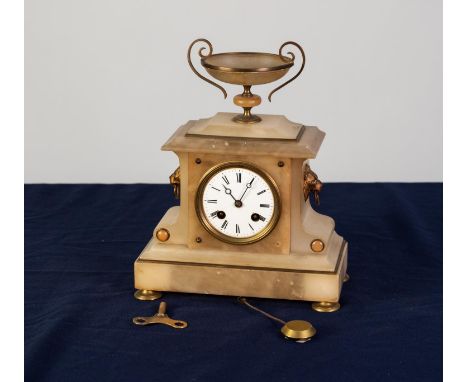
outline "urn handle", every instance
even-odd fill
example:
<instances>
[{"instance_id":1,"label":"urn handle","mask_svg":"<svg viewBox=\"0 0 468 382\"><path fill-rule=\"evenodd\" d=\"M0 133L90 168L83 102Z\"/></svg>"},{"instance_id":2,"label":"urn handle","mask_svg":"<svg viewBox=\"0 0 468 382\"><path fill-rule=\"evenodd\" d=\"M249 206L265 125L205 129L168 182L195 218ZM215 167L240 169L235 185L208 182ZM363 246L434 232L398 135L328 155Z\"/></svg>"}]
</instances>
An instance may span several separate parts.
<instances>
[{"instance_id":1,"label":"urn handle","mask_svg":"<svg viewBox=\"0 0 468 382\"><path fill-rule=\"evenodd\" d=\"M284 43L280 46L279 52L279 56L282 58L294 61L295 57L294 53L290 52L286 52L288 53L286 54L290 56L290 58L283 54L283 50L285 46L291 45L295 46L300 52L302 56L302 64L298 72L291 78L270 92L268 96L268 99L271 103L271 98L273 94L293 81L301 74L304 68L305 64L305 54L303 48L297 43L292 41L288 41Z\"/></svg>"},{"instance_id":2,"label":"urn handle","mask_svg":"<svg viewBox=\"0 0 468 382\"><path fill-rule=\"evenodd\" d=\"M204 43L208 46L208 50L209 50L207 54L203 54L203 51L207 48L203 46L199 49L198 53L200 57L207 57L212 55L213 49L212 44L208 40L203 38L200 38L193 41L189 46L187 54L187 58L189 65L192 70L198 77L214 86L221 90L225 98L227 98L227 93L225 89L220 85L209 79L200 74L195 68L191 60L191 52L194 45L200 42Z\"/></svg>"}]
</instances>

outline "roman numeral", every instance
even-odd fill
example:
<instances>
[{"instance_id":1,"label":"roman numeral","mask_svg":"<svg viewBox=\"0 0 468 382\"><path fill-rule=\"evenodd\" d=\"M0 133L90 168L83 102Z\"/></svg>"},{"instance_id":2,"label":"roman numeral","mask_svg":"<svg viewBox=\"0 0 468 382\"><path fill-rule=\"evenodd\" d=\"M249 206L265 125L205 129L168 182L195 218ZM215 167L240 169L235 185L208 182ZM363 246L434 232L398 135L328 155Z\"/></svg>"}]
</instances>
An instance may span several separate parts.
<instances>
[{"instance_id":1,"label":"roman numeral","mask_svg":"<svg viewBox=\"0 0 468 382\"><path fill-rule=\"evenodd\" d=\"M257 193L257 195L259 195L267 191L265 190L263 190Z\"/></svg>"},{"instance_id":2,"label":"roman numeral","mask_svg":"<svg viewBox=\"0 0 468 382\"><path fill-rule=\"evenodd\" d=\"M215 190L219 191L221 190L212 186L211 188L215 189Z\"/></svg>"},{"instance_id":3,"label":"roman numeral","mask_svg":"<svg viewBox=\"0 0 468 382\"><path fill-rule=\"evenodd\" d=\"M222 225L221 228L224 229L226 228L228 224L227 220L225 220Z\"/></svg>"},{"instance_id":4,"label":"roman numeral","mask_svg":"<svg viewBox=\"0 0 468 382\"><path fill-rule=\"evenodd\" d=\"M216 204L217 202L217 200L204 200L208 203L211 203Z\"/></svg>"},{"instance_id":5,"label":"roman numeral","mask_svg":"<svg viewBox=\"0 0 468 382\"><path fill-rule=\"evenodd\" d=\"M240 233L240 229L238 224L236 224L236 233Z\"/></svg>"},{"instance_id":6,"label":"roman numeral","mask_svg":"<svg viewBox=\"0 0 468 382\"><path fill-rule=\"evenodd\" d=\"M241 173L236 173L237 182L240 183L241 183Z\"/></svg>"},{"instance_id":7,"label":"roman numeral","mask_svg":"<svg viewBox=\"0 0 468 382\"><path fill-rule=\"evenodd\" d=\"M223 174L222 178L226 184L230 184L228 179L225 174L224 176Z\"/></svg>"},{"instance_id":8,"label":"roman numeral","mask_svg":"<svg viewBox=\"0 0 468 382\"><path fill-rule=\"evenodd\" d=\"M269 208L270 206L270 204L260 204L260 207Z\"/></svg>"},{"instance_id":9,"label":"roman numeral","mask_svg":"<svg viewBox=\"0 0 468 382\"><path fill-rule=\"evenodd\" d=\"M211 213L210 216L212 217L216 217L218 212L219 211L215 211Z\"/></svg>"},{"instance_id":10,"label":"roman numeral","mask_svg":"<svg viewBox=\"0 0 468 382\"><path fill-rule=\"evenodd\" d=\"M249 222L249 226L254 232L254 229L250 224Z\"/></svg>"},{"instance_id":11,"label":"roman numeral","mask_svg":"<svg viewBox=\"0 0 468 382\"><path fill-rule=\"evenodd\" d=\"M262 221L265 221L267 219L261 215L259 215L259 219Z\"/></svg>"}]
</instances>

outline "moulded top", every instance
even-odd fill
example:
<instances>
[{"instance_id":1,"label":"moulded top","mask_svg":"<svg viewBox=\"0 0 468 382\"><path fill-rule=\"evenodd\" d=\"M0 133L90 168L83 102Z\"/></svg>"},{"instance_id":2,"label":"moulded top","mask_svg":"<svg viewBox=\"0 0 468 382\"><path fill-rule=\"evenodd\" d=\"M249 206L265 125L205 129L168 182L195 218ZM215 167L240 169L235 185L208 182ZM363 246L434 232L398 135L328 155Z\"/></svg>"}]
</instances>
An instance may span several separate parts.
<instances>
[{"instance_id":1,"label":"moulded top","mask_svg":"<svg viewBox=\"0 0 468 382\"><path fill-rule=\"evenodd\" d=\"M187 134L199 121L192 120L179 128L174 133L161 148L164 151L184 152L207 153L219 154L228 153L236 155L267 155L275 157L312 159L316 157L325 136L324 132L314 126L304 126L301 132L296 139L272 139L268 137L262 138L237 137L233 136L197 135L193 135ZM268 116L271 117L285 118L283 116Z\"/></svg>"}]
</instances>

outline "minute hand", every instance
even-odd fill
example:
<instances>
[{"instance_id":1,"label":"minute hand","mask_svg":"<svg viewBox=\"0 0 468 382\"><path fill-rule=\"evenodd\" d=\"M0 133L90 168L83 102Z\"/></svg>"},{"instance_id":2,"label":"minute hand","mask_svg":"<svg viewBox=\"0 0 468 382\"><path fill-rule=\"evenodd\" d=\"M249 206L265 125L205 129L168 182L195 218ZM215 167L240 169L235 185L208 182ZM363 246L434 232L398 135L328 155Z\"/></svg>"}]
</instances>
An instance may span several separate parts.
<instances>
[{"instance_id":1,"label":"minute hand","mask_svg":"<svg viewBox=\"0 0 468 382\"><path fill-rule=\"evenodd\" d=\"M245 189L243 194L242 195L239 200L242 201L243 198L248 189L252 187L252 184L255 178L251 178L253 179L246 185L246 189Z\"/></svg>"}]
</instances>

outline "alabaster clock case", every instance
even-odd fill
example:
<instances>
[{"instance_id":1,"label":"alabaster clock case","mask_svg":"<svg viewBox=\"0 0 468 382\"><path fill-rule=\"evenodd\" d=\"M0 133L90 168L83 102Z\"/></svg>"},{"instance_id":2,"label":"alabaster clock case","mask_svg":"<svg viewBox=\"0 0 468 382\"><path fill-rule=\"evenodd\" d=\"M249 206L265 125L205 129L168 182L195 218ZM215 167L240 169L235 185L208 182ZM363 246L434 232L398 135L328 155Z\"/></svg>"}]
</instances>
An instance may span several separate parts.
<instances>
[{"instance_id":1,"label":"alabaster clock case","mask_svg":"<svg viewBox=\"0 0 468 382\"><path fill-rule=\"evenodd\" d=\"M333 311L339 308L339 299L347 267L347 242L335 232L333 219L315 212L309 201L309 193L318 202L322 184L311 168L308 160L316 157L325 134L316 127L293 122L280 115L253 115L251 109L260 104L260 97L251 92L252 85L275 81L284 76L295 63L295 57L293 53L283 54L283 48L288 45L298 48L302 57L302 65L293 77L272 91L269 96L296 78L303 71L305 59L304 52L296 43L289 42L282 45L278 54L244 53L213 54L212 44L204 39L198 39L191 44L188 52L189 64L198 77L220 89L226 95L224 88L196 70L191 58L192 47L197 44L205 44L199 51L201 64L214 79L243 86L244 92L234 97L234 103L243 108L243 113L217 113L213 117L190 121L178 128L161 149L174 152L178 156L179 166L170 176L175 196L180 198L180 205L170 208L156 225L152 238L135 262L135 296L140 299L155 299L164 291L274 298L312 301L317 311Z\"/></svg>"}]
</instances>

